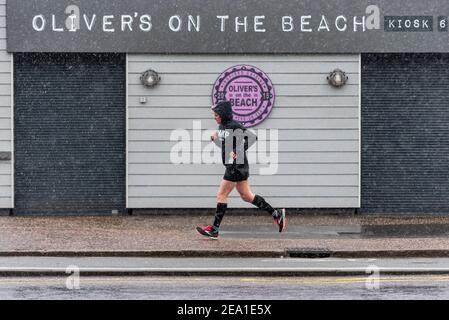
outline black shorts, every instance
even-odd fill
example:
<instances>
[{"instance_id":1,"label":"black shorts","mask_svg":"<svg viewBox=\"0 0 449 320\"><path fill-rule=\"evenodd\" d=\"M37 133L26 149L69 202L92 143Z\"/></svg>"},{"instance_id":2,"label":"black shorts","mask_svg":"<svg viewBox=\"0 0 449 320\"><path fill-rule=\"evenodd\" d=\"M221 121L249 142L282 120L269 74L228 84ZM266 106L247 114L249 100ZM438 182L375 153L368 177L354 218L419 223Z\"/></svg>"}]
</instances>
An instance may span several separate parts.
<instances>
[{"instance_id":1,"label":"black shorts","mask_svg":"<svg viewBox=\"0 0 449 320\"><path fill-rule=\"evenodd\" d=\"M247 165L235 165L233 166L227 166L223 177L224 180L235 182L246 181L249 177L249 166Z\"/></svg>"}]
</instances>

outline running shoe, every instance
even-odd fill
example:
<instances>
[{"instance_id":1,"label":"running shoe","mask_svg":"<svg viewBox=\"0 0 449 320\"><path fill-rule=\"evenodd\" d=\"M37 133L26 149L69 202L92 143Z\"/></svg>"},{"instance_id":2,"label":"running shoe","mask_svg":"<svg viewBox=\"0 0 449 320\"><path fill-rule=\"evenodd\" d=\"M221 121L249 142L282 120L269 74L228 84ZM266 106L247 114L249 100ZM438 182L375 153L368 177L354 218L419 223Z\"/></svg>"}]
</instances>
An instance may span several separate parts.
<instances>
[{"instance_id":1,"label":"running shoe","mask_svg":"<svg viewBox=\"0 0 449 320\"><path fill-rule=\"evenodd\" d=\"M277 224L279 228L279 232L281 232L285 230L286 228L286 220L285 209L278 209L277 211L276 209L277 215L275 219L275 224Z\"/></svg>"},{"instance_id":2,"label":"running shoe","mask_svg":"<svg viewBox=\"0 0 449 320\"><path fill-rule=\"evenodd\" d=\"M201 235L209 237L213 239L217 239L218 235L218 230L216 230L213 226L209 225L208 226L202 227L196 227L196 229Z\"/></svg>"}]
</instances>

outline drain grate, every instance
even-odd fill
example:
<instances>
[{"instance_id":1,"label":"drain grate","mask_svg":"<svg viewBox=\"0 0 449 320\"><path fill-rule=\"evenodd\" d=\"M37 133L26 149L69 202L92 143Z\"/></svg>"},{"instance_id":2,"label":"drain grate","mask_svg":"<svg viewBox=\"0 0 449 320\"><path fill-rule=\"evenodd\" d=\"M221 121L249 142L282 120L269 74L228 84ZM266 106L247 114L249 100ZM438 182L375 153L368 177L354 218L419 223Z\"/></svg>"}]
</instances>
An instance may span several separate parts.
<instances>
[{"instance_id":1,"label":"drain grate","mask_svg":"<svg viewBox=\"0 0 449 320\"><path fill-rule=\"evenodd\" d=\"M329 249L325 248L287 248L286 251L287 256L291 257L292 258L328 258L332 256L332 252Z\"/></svg>"}]
</instances>

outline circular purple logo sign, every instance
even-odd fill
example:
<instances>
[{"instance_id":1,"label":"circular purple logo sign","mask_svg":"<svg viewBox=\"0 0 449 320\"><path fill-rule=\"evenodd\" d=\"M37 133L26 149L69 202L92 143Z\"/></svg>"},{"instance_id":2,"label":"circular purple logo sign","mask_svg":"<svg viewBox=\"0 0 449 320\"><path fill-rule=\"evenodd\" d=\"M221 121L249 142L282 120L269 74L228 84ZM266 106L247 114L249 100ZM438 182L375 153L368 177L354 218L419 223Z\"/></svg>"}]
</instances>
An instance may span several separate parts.
<instances>
[{"instance_id":1,"label":"circular purple logo sign","mask_svg":"<svg viewBox=\"0 0 449 320\"><path fill-rule=\"evenodd\" d=\"M247 127L252 127L262 122L268 116L274 104L275 94L273 86L271 81L265 73L256 67L249 65L237 65L225 70L218 78L215 82L213 89L213 105L222 100L226 100L230 101L233 109L234 120L238 121Z\"/></svg>"}]
</instances>

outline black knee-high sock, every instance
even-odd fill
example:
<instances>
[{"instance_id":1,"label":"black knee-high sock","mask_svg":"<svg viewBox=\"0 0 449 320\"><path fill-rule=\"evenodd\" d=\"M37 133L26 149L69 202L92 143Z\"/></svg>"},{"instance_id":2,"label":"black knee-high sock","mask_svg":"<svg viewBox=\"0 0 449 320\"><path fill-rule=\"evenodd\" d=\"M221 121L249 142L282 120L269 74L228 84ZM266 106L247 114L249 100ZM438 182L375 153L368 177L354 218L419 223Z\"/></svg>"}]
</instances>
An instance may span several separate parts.
<instances>
[{"instance_id":1,"label":"black knee-high sock","mask_svg":"<svg viewBox=\"0 0 449 320\"><path fill-rule=\"evenodd\" d=\"M266 202L264 198L258 195L255 195L255 199L251 202L260 209L264 210L271 214L275 218L277 213L275 209L271 207L271 205Z\"/></svg>"},{"instance_id":2,"label":"black knee-high sock","mask_svg":"<svg viewBox=\"0 0 449 320\"><path fill-rule=\"evenodd\" d=\"M217 230L219 228L222 220L225 214L227 208L227 204L225 203L217 203L217 208L213 225Z\"/></svg>"}]
</instances>

